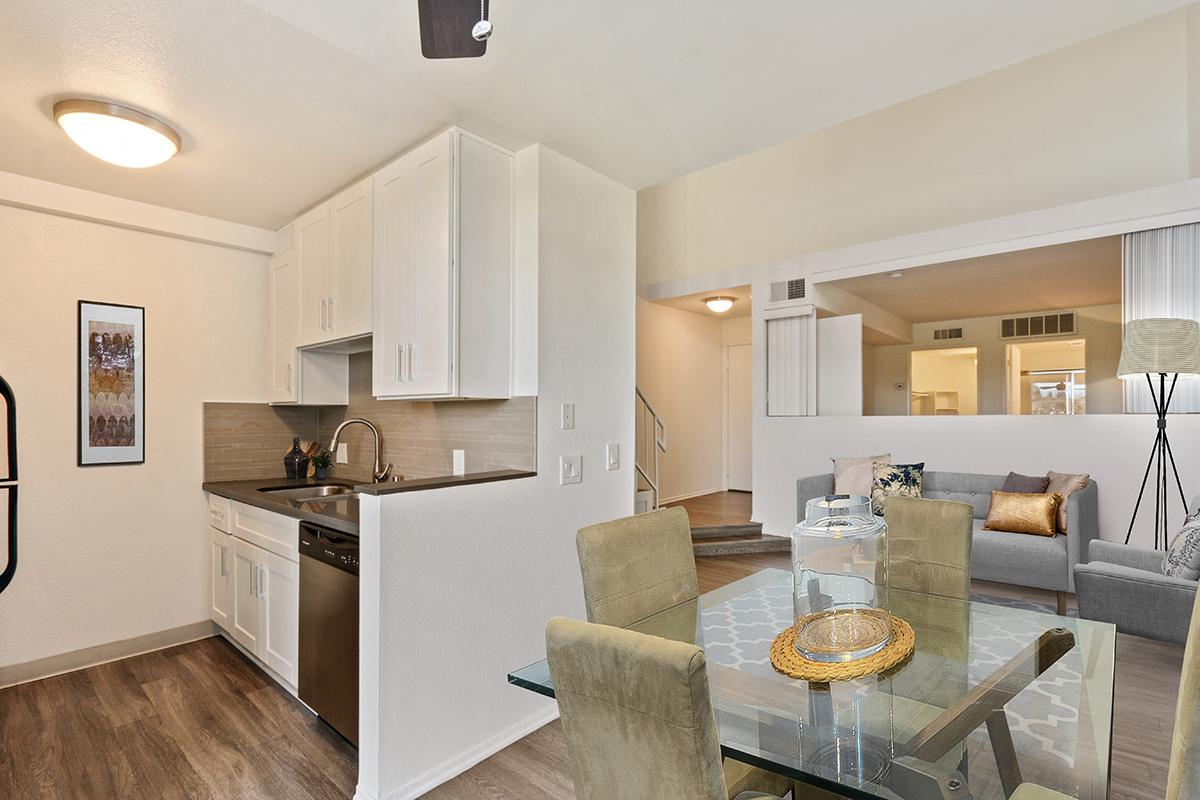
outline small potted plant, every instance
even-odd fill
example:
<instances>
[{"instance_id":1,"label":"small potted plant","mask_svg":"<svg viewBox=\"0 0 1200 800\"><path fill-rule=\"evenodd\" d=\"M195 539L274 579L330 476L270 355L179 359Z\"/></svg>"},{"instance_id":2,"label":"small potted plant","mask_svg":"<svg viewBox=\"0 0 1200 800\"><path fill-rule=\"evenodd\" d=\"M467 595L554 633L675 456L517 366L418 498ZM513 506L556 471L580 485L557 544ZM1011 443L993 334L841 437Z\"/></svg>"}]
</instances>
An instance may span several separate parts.
<instances>
[{"instance_id":1,"label":"small potted plant","mask_svg":"<svg viewBox=\"0 0 1200 800\"><path fill-rule=\"evenodd\" d=\"M314 469L314 477L318 480L323 480L327 478L329 471L332 466L332 455L326 451L321 451L311 457L311 463Z\"/></svg>"}]
</instances>

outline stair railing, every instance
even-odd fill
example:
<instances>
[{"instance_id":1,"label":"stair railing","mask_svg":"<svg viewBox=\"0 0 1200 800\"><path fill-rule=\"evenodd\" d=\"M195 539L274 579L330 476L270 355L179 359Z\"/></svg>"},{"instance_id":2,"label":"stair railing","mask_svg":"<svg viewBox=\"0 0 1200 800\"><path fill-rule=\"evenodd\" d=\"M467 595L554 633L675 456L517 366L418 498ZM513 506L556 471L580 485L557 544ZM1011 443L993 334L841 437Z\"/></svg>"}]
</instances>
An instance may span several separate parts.
<instances>
[{"instance_id":1,"label":"stair railing","mask_svg":"<svg viewBox=\"0 0 1200 800\"><path fill-rule=\"evenodd\" d=\"M659 453L667 453L665 425L661 417L640 389L635 387L636 397L635 430L637 438L635 464L637 475L645 482L652 494L651 510L659 509L660 491L660 474Z\"/></svg>"}]
</instances>

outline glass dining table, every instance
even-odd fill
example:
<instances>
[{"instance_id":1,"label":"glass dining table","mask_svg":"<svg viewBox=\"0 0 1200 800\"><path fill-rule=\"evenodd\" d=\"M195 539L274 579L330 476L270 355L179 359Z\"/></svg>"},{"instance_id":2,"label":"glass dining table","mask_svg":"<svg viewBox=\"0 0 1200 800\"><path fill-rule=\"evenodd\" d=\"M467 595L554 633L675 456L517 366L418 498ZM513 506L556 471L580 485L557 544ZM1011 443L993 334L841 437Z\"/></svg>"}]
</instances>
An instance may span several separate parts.
<instances>
[{"instance_id":1,"label":"glass dining table","mask_svg":"<svg viewBox=\"0 0 1200 800\"><path fill-rule=\"evenodd\" d=\"M825 684L795 680L773 670L768 654L773 637L793 623L792 578L789 571L768 568L631 625L632 630L703 646L723 755L847 797L898 800L1006 798L1022 782L1035 783L1078 799L1099 800L1108 797L1116 635L1112 624L1062 617L1029 608L890 590L888 608L914 626L917 644L911 659L882 675ZM554 698L554 684L545 660L508 674L509 683Z\"/></svg>"}]
</instances>

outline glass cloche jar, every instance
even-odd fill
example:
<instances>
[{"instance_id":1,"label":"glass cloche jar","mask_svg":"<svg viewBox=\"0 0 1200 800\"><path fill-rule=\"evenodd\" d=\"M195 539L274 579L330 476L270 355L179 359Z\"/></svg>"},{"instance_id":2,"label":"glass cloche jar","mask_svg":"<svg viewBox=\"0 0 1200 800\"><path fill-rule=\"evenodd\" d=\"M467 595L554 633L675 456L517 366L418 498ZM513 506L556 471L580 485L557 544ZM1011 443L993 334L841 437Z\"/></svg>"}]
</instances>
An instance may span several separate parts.
<instances>
[{"instance_id":1,"label":"glass cloche jar","mask_svg":"<svg viewBox=\"0 0 1200 800\"><path fill-rule=\"evenodd\" d=\"M869 497L849 495L827 495L806 502L805 519L793 529L792 542L794 612L796 620L795 648L800 655L813 661L840 662L865 658L883 649L891 639L891 619L887 611L886 580L887 564L886 525L882 517L874 515Z\"/></svg>"}]
</instances>

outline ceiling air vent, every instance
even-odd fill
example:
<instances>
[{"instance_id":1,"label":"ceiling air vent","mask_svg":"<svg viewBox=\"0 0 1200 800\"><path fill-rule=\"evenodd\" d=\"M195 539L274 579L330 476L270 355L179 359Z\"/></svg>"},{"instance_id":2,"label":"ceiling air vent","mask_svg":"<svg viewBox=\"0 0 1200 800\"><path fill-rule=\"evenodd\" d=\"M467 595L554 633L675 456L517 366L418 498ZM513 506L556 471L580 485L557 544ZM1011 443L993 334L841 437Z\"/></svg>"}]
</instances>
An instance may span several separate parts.
<instances>
[{"instance_id":1,"label":"ceiling air vent","mask_svg":"<svg viewBox=\"0 0 1200 800\"><path fill-rule=\"evenodd\" d=\"M1057 312L1053 313L1001 319L1001 338L1018 338L1074 334L1076 330L1076 314L1072 312Z\"/></svg>"},{"instance_id":2,"label":"ceiling air vent","mask_svg":"<svg viewBox=\"0 0 1200 800\"><path fill-rule=\"evenodd\" d=\"M964 336L961 327L952 328L936 329L933 336L934 340L939 340L960 339Z\"/></svg>"},{"instance_id":3,"label":"ceiling air vent","mask_svg":"<svg viewBox=\"0 0 1200 800\"><path fill-rule=\"evenodd\" d=\"M805 279L801 278L775 282L770 285L770 302L777 302L801 299L806 298L806 292Z\"/></svg>"}]
</instances>

